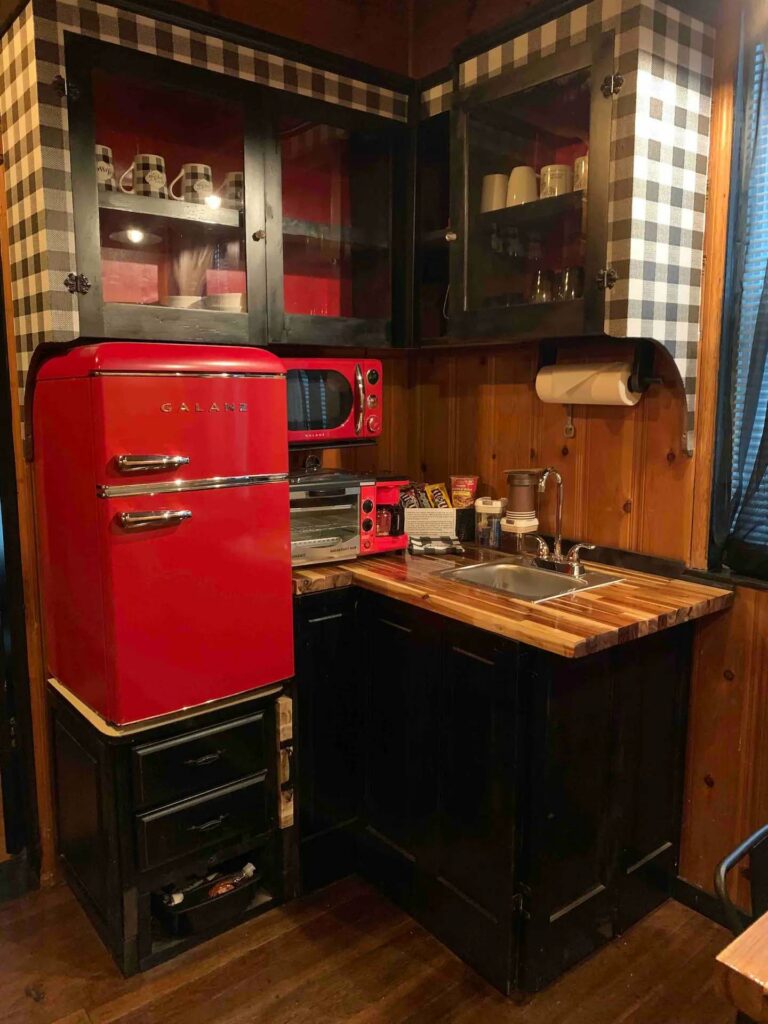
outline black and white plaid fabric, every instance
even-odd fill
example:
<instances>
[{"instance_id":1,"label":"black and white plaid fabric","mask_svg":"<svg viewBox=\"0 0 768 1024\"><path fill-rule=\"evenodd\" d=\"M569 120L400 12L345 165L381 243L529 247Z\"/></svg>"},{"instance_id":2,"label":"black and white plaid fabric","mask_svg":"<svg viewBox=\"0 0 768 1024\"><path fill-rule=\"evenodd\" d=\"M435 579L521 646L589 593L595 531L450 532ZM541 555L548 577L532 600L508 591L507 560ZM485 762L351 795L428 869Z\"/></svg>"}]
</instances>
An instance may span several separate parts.
<instances>
[{"instance_id":1,"label":"black and white plaid fabric","mask_svg":"<svg viewBox=\"0 0 768 1024\"><path fill-rule=\"evenodd\" d=\"M96 144L95 151L97 186L101 191L117 191L117 186L112 151L110 147Z\"/></svg>"},{"instance_id":2,"label":"black and white plaid fabric","mask_svg":"<svg viewBox=\"0 0 768 1024\"><path fill-rule=\"evenodd\" d=\"M606 297L605 332L616 337L650 337L664 344L673 356L681 376L687 399L687 448L692 449L696 384L696 363L700 332L701 283L714 46L714 29L658 0L593 0L585 5L460 64L459 89L468 88L515 68L613 29L615 65L625 78L620 94L613 99L610 182L608 264L618 272L618 282ZM421 116L432 116L450 108L451 85L448 81L421 92Z\"/></svg>"},{"instance_id":3,"label":"black and white plaid fabric","mask_svg":"<svg viewBox=\"0 0 768 1024\"><path fill-rule=\"evenodd\" d=\"M121 185L138 195L160 198L169 198L165 160L162 156L155 154L137 154L130 168L121 179Z\"/></svg>"},{"instance_id":4,"label":"black and white plaid fabric","mask_svg":"<svg viewBox=\"0 0 768 1024\"><path fill-rule=\"evenodd\" d=\"M213 193L212 174L211 166L200 163L188 163L182 166L179 179L181 187L174 186L172 190L175 195L180 195L185 202L204 203L206 198Z\"/></svg>"},{"instance_id":5,"label":"black and white plaid fabric","mask_svg":"<svg viewBox=\"0 0 768 1024\"><path fill-rule=\"evenodd\" d=\"M23 410L23 390L32 352L42 341L67 342L79 336L78 301L63 288L63 280L76 266L66 105L52 83L57 76L65 77L64 42L66 33L81 34L250 81L404 122L408 115L408 95L390 89L326 71L90 0L30 0L0 41L0 96L11 251L11 278L17 351L18 386Z\"/></svg>"},{"instance_id":6,"label":"black and white plaid fabric","mask_svg":"<svg viewBox=\"0 0 768 1024\"><path fill-rule=\"evenodd\" d=\"M449 79L422 91L420 95L420 115L422 120L450 110L453 91L453 82Z\"/></svg>"},{"instance_id":7,"label":"black and white plaid fabric","mask_svg":"<svg viewBox=\"0 0 768 1024\"><path fill-rule=\"evenodd\" d=\"M429 536L409 537L408 551L413 554L441 554L448 553L459 554L464 553L464 549L457 537L453 535L447 536Z\"/></svg>"}]
</instances>

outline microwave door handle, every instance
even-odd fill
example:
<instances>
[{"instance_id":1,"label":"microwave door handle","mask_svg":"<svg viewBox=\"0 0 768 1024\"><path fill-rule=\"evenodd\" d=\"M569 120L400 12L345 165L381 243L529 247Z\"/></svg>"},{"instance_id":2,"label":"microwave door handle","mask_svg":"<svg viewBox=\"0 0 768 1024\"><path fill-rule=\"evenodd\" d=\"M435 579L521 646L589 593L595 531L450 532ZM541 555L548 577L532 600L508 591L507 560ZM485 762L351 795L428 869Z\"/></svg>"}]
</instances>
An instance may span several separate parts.
<instances>
[{"instance_id":1,"label":"microwave door handle","mask_svg":"<svg viewBox=\"0 0 768 1024\"><path fill-rule=\"evenodd\" d=\"M356 412L355 425L355 433L359 435L362 429L365 407L365 392L363 372L360 364L356 364L355 369Z\"/></svg>"},{"instance_id":2,"label":"microwave door handle","mask_svg":"<svg viewBox=\"0 0 768 1024\"><path fill-rule=\"evenodd\" d=\"M117 456L115 460L117 468L121 473L131 473L151 471L168 471L189 464L190 460L188 456L161 454L122 454Z\"/></svg>"},{"instance_id":3,"label":"microwave door handle","mask_svg":"<svg viewBox=\"0 0 768 1024\"><path fill-rule=\"evenodd\" d=\"M133 530L178 525L191 518L192 514L191 510L180 510L167 509L161 510L126 512L119 513L116 517L117 525L126 530Z\"/></svg>"}]
</instances>

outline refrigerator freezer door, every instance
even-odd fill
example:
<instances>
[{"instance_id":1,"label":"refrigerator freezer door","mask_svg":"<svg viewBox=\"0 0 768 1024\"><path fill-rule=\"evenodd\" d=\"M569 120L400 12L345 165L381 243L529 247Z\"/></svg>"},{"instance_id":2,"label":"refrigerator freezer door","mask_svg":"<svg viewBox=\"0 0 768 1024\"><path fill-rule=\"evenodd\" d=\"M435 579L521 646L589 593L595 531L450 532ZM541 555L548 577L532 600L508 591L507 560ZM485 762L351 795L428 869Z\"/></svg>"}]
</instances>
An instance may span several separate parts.
<instances>
[{"instance_id":1,"label":"refrigerator freezer door","mask_svg":"<svg viewBox=\"0 0 768 1024\"><path fill-rule=\"evenodd\" d=\"M96 443L96 472L99 483L116 484L195 479L246 474L279 474L287 472L287 456L285 379L281 376L167 375L136 375L98 375L90 380Z\"/></svg>"},{"instance_id":2,"label":"refrigerator freezer door","mask_svg":"<svg viewBox=\"0 0 768 1024\"><path fill-rule=\"evenodd\" d=\"M107 674L114 680L107 717L120 724L160 715L284 680L293 674L293 656L288 481L161 493L148 493L99 499L107 585Z\"/></svg>"}]
</instances>

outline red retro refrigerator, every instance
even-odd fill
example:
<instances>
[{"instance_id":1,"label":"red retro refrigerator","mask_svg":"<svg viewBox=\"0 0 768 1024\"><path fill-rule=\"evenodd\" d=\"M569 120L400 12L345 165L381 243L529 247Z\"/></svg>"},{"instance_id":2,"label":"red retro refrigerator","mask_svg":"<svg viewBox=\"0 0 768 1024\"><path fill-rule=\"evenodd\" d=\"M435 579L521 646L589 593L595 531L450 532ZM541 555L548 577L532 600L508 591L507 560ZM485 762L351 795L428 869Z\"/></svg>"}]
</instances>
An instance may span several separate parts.
<instances>
[{"instance_id":1,"label":"red retro refrigerator","mask_svg":"<svg viewBox=\"0 0 768 1024\"><path fill-rule=\"evenodd\" d=\"M42 363L33 380L33 434L47 668L52 675L108 721L123 724L193 707L286 679L293 671L289 503L285 375L277 357L253 347L107 342L69 350Z\"/></svg>"}]
</instances>

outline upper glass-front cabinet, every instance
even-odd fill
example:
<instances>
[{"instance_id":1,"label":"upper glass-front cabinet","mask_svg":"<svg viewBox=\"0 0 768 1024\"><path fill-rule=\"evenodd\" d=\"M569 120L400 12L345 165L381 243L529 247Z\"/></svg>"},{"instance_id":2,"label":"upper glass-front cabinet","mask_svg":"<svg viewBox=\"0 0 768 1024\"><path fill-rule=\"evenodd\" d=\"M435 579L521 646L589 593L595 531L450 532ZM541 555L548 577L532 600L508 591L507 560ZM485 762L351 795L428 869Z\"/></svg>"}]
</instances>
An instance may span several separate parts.
<instances>
[{"instance_id":1,"label":"upper glass-front cabinet","mask_svg":"<svg viewBox=\"0 0 768 1024\"><path fill-rule=\"evenodd\" d=\"M263 331L266 320L258 292L258 268L264 269L263 243L252 236L263 228L263 167L255 132L258 114L237 84L209 74L81 40L70 51L72 74L69 93L78 270L91 286L79 296L82 335L180 340L247 342L254 332Z\"/></svg>"},{"instance_id":2,"label":"upper glass-front cabinet","mask_svg":"<svg viewBox=\"0 0 768 1024\"><path fill-rule=\"evenodd\" d=\"M370 118L361 118L348 111L331 112L311 102L285 97L280 103L281 112L274 119L274 145L267 176L279 182L280 207L269 205L267 229L268 275L272 282L282 280L282 302L270 307L269 328L271 340L306 343L377 345L391 342L393 318L397 317L402 301L403 260L394 261L394 252L403 246L404 216L398 231L393 224L393 197L398 189L404 194L404 136L400 125L371 125Z\"/></svg>"},{"instance_id":3,"label":"upper glass-front cabinet","mask_svg":"<svg viewBox=\"0 0 768 1024\"><path fill-rule=\"evenodd\" d=\"M405 129L378 118L243 83L225 76L78 37L67 42L69 109L77 259L70 283L78 295L82 336L228 342L386 345L391 343L393 318L402 307L404 269L393 253L404 245L404 228L393 232L393 189L404 185Z\"/></svg>"},{"instance_id":4,"label":"upper glass-front cabinet","mask_svg":"<svg viewBox=\"0 0 768 1024\"><path fill-rule=\"evenodd\" d=\"M601 332L603 327L606 239L611 103L600 88L613 69L613 36L605 35L594 44L579 45L501 75L458 96L453 115L453 159L451 280L448 333L458 337L505 335L538 336Z\"/></svg>"}]
</instances>

